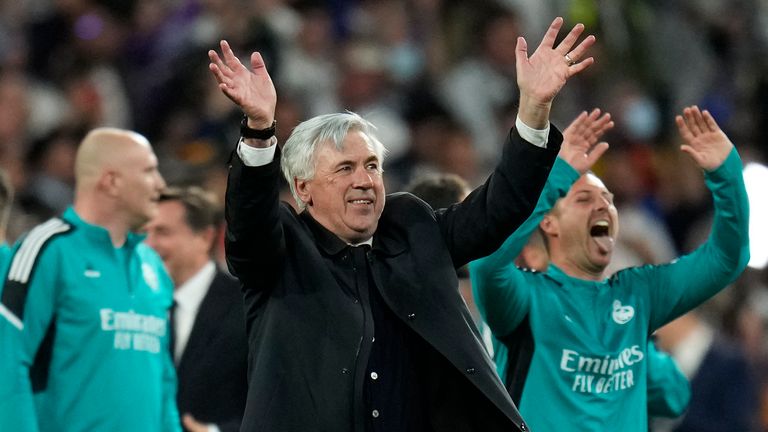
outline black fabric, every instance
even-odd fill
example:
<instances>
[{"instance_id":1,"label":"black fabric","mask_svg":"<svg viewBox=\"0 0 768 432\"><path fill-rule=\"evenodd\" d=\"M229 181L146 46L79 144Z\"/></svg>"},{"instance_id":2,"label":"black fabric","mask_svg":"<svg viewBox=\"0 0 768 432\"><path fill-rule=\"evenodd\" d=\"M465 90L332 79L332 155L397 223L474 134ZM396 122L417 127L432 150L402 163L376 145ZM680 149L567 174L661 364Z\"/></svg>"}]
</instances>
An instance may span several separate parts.
<instances>
[{"instance_id":1,"label":"black fabric","mask_svg":"<svg viewBox=\"0 0 768 432\"><path fill-rule=\"evenodd\" d=\"M507 372L504 383L506 388L515 404L519 405L529 370L535 348L535 344L530 326L529 318L526 316L513 332L499 340L508 348L507 368Z\"/></svg>"},{"instance_id":2,"label":"black fabric","mask_svg":"<svg viewBox=\"0 0 768 432\"><path fill-rule=\"evenodd\" d=\"M7 280L3 289L1 303L23 323L23 314L28 293L29 288L29 284L11 280Z\"/></svg>"},{"instance_id":3,"label":"black fabric","mask_svg":"<svg viewBox=\"0 0 768 432\"><path fill-rule=\"evenodd\" d=\"M369 303L374 325L374 336L364 378L363 395L366 407L366 432L420 432L428 430L423 408L418 366L414 358L418 352L418 346L413 333L386 305L370 275L368 264L370 246L350 247L357 284L363 301Z\"/></svg>"},{"instance_id":4,"label":"black fabric","mask_svg":"<svg viewBox=\"0 0 768 432\"><path fill-rule=\"evenodd\" d=\"M56 331L56 317L54 316L49 325L35 355L35 357L29 371L32 390L35 394L43 391L47 388L52 358L53 345Z\"/></svg>"},{"instance_id":5,"label":"black fabric","mask_svg":"<svg viewBox=\"0 0 768 432\"><path fill-rule=\"evenodd\" d=\"M198 421L216 424L222 432L233 432L239 430L245 405L247 389L247 342L240 284L233 278L218 270L198 310L187 344L177 363L177 377L178 383L177 402L180 415L190 412Z\"/></svg>"},{"instance_id":6,"label":"black fabric","mask_svg":"<svg viewBox=\"0 0 768 432\"><path fill-rule=\"evenodd\" d=\"M175 362L177 360L175 354L176 338L177 340L176 329L176 322L175 313L176 315L177 302L174 300L171 307L169 311L168 329L169 339L169 349L171 357Z\"/></svg>"},{"instance_id":7,"label":"black fabric","mask_svg":"<svg viewBox=\"0 0 768 432\"><path fill-rule=\"evenodd\" d=\"M226 236L227 260L231 270L242 281L249 343L249 393L241 431L364 431L367 415L363 387L372 345L365 342L374 336L370 309L347 284L338 282L348 265L343 258L346 245L326 230L315 230L317 223L304 212L299 216L288 204L279 204L279 148L273 162L261 167L245 167L235 153L230 170L226 200L227 231ZM423 415L434 432L490 432L526 429L483 346L477 328L458 291L456 268L493 251L531 214L563 138L553 126L547 150L532 146L513 133L497 168L485 184L470 194L462 203L437 213L416 197L403 193L389 195L373 239L372 250L367 254L370 277L387 308L422 343L408 348L423 382Z\"/></svg>"}]
</instances>

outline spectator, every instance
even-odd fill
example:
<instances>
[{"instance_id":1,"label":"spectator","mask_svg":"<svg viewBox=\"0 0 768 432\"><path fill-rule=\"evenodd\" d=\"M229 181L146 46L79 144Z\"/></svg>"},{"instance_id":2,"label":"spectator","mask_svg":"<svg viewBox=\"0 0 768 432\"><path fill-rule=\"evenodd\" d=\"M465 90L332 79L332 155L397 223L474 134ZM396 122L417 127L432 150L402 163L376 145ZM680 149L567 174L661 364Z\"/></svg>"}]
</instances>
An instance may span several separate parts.
<instances>
[{"instance_id":1,"label":"spectator","mask_svg":"<svg viewBox=\"0 0 768 432\"><path fill-rule=\"evenodd\" d=\"M175 284L173 317L171 330L178 381L177 403L185 431L207 431L214 427L223 432L239 430L245 404L247 388L247 345L242 298L237 281L217 268L211 254L223 219L215 198L199 187L177 188L166 189L160 197L158 213L147 225L147 243L161 256Z\"/></svg>"}]
</instances>

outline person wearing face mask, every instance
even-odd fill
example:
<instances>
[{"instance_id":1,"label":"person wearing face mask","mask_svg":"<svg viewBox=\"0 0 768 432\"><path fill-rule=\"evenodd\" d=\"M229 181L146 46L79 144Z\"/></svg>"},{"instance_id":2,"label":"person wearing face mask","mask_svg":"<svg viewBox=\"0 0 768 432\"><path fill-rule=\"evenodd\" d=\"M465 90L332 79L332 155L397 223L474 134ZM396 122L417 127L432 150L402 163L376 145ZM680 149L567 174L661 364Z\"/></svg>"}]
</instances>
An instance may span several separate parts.
<instances>
[{"instance_id":1,"label":"person wearing face mask","mask_svg":"<svg viewBox=\"0 0 768 432\"><path fill-rule=\"evenodd\" d=\"M614 430L644 432L648 430L647 406L648 340L655 330L710 298L738 277L749 260L748 220L749 213L739 154L708 112L694 107L685 108L675 121L685 143L680 147L703 169L706 183L713 195L715 206L714 222L709 239L695 251L668 264L628 268L606 278L605 271L611 259L614 240L619 233L619 218L611 194L599 178L591 173L552 171L532 216L493 254L469 264L476 302L485 320L502 344L497 355L497 367L508 391L534 431L599 431ZM546 272L524 271L514 265L515 258L536 228L542 232L551 262ZM571 132L567 128L564 134L566 141Z\"/></svg>"}]
</instances>

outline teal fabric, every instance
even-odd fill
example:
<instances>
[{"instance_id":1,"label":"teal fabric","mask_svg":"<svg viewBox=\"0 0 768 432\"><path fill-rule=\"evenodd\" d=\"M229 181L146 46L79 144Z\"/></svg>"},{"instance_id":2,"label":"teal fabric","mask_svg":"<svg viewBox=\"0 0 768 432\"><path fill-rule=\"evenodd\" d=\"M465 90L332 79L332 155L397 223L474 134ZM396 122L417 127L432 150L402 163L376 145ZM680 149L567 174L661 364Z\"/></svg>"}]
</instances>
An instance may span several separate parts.
<instances>
[{"instance_id":1,"label":"teal fabric","mask_svg":"<svg viewBox=\"0 0 768 432\"><path fill-rule=\"evenodd\" d=\"M748 236L748 203L738 154L734 149L721 166L705 175L705 180L714 197L715 217L709 239L695 251L666 265L651 265L626 269L605 280L589 281L571 277L552 264L544 274L517 269L513 262L543 217L578 178L578 173L560 159L556 162L533 214L494 254L470 264L470 270L476 302L483 317L498 339L508 335L528 316L535 346L519 405L523 417L534 431L602 431L613 430L647 432L647 376L649 366L647 348L650 334L657 328L692 309L724 288L741 273L749 259ZM502 378L506 378L505 352L497 353L497 367ZM505 347L497 343L497 349L503 351Z\"/></svg>"},{"instance_id":2,"label":"teal fabric","mask_svg":"<svg viewBox=\"0 0 768 432\"><path fill-rule=\"evenodd\" d=\"M7 367L14 372L0 372L10 384L4 391L13 395L13 400L4 400L0 406L0 430L29 431L180 431L175 401L176 379L168 345L168 312L172 303L173 285L156 253L142 242L144 237L131 233L122 248L114 248L107 230L84 222L70 207L61 218L71 228L51 238L36 255L28 283L28 293L23 307L22 328L8 320L0 319L0 330L3 334L4 352L14 352L2 362L15 362ZM29 371L44 337L51 327L55 330L45 389L31 395ZM34 230L15 247L3 290L11 289L16 266L24 260L24 242L35 237Z\"/></svg>"},{"instance_id":3,"label":"teal fabric","mask_svg":"<svg viewBox=\"0 0 768 432\"><path fill-rule=\"evenodd\" d=\"M691 397L690 385L688 380L670 355L658 350L653 342L649 342L647 349L648 369L647 393L648 397L648 412L650 417L662 417L675 418L681 416L687 408Z\"/></svg>"}]
</instances>

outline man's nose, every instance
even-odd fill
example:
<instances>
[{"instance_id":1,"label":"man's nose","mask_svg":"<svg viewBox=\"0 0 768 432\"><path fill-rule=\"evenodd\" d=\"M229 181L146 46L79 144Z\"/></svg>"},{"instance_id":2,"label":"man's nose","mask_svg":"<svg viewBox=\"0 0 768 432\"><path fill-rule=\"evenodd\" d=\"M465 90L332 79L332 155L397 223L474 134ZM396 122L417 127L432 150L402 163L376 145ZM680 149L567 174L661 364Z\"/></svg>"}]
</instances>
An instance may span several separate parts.
<instances>
[{"instance_id":1,"label":"man's nose","mask_svg":"<svg viewBox=\"0 0 768 432\"><path fill-rule=\"evenodd\" d=\"M354 178L354 187L359 188L368 189L373 187L373 182L371 174L364 169L357 169Z\"/></svg>"}]
</instances>

